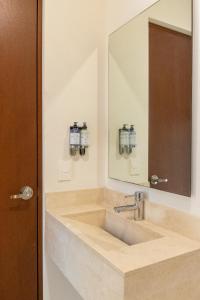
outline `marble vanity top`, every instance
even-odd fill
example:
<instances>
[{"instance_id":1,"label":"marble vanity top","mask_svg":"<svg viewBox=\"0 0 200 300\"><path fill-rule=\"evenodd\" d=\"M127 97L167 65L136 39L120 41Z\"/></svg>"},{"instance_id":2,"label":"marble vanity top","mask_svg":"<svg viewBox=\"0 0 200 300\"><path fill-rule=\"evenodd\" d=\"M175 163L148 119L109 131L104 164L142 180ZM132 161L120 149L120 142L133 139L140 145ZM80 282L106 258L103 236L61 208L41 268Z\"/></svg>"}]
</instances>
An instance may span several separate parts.
<instances>
[{"instance_id":1,"label":"marble vanity top","mask_svg":"<svg viewBox=\"0 0 200 300\"><path fill-rule=\"evenodd\" d=\"M200 241L196 240L172 230L156 224L148 218L143 221L133 221L133 212L117 214L112 208L117 204L124 204L124 200L120 200L116 195L108 201L102 195L106 191L99 190L97 191L94 190L82 192L74 193L56 193L47 195L46 222L51 224L49 229L49 233L54 226L61 229L60 239L65 236L62 233L67 232L68 245L70 238L75 239L82 245L84 245L84 249L89 249L91 258L91 253L100 260L122 278L130 278L140 270L145 270L150 267L156 265L162 266L162 262L169 262L174 261L176 264L176 258L187 257L196 253L200 258ZM110 226L120 226L124 221L127 228L134 226L135 230L145 234L151 237L144 241L130 245L119 239L105 230L101 226L97 226L99 222L103 222L98 218L105 218L106 213L108 216ZM116 299L130 299L127 292L123 289L124 293L128 295L120 298L115 296ZM85 296L83 290L82 295L85 299L93 299ZM146 210L151 209L147 203ZM108 299L105 295L102 299ZM146 212L147 216L151 215Z\"/></svg>"},{"instance_id":2,"label":"marble vanity top","mask_svg":"<svg viewBox=\"0 0 200 300\"><path fill-rule=\"evenodd\" d=\"M64 208L47 209L48 213L63 225L82 241L89 246L106 260L112 267L116 269L124 275L128 275L137 269L181 255L200 249L200 243L187 238L179 234L165 229L147 221L138 221L137 225L151 230L160 235L160 237L150 241L145 242L135 245L129 246L103 231L95 226L86 224L70 219L70 216L82 213L91 212L103 211L106 209L110 210L110 208L106 208L103 204L96 205L91 203L86 205L77 205L62 207ZM116 214L119 219L125 217L122 212L122 215ZM132 220L128 220L128 222L137 222Z\"/></svg>"}]
</instances>

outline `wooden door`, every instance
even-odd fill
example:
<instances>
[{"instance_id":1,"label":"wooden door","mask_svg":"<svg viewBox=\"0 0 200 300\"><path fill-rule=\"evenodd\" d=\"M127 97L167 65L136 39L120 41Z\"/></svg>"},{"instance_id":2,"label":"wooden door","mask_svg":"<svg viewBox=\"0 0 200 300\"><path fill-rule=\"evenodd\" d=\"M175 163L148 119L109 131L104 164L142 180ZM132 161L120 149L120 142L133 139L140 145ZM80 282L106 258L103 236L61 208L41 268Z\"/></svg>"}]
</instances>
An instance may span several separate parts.
<instances>
[{"instance_id":1,"label":"wooden door","mask_svg":"<svg viewBox=\"0 0 200 300\"><path fill-rule=\"evenodd\" d=\"M38 22L38 14L39 2L35 0L0 0L0 300L34 300L38 299L38 267L40 259L38 259L38 238L42 236L38 232L39 217L38 210L41 206L38 201L39 171L40 165L38 148L41 143L39 136L40 129L38 125L40 111L39 104L39 89L41 86L38 75L40 68L38 61L41 56L39 52L38 35L39 31ZM15 199L11 199L11 195L19 194L22 187L27 185L31 187L35 193L30 200Z\"/></svg>"},{"instance_id":2,"label":"wooden door","mask_svg":"<svg viewBox=\"0 0 200 300\"><path fill-rule=\"evenodd\" d=\"M192 116L192 40L191 36L150 23L149 26L149 179L152 175L156 175L161 178L168 179L168 183L160 183L157 185L151 185L152 188L187 196L191 196L191 138Z\"/></svg>"}]
</instances>

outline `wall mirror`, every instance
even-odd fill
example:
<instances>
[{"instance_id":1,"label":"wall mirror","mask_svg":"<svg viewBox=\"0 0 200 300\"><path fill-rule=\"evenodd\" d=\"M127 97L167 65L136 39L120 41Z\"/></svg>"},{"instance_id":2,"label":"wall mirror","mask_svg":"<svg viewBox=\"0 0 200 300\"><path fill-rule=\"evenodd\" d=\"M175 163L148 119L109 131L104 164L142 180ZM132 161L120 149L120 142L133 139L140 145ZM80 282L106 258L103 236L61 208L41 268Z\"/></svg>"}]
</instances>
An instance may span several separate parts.
<instances>
[{"instance_id":1,"label":"wall mirror","mask_svg":"<svg viewBox=\"0 0 200 300\"><path fill-rule=\"evenodd\" d=\"M192 0L160 0L127 23L109 36L109 177L115 179L186 196L191 196L191 151L192 97Z\"/></svg>"}]
</instances>

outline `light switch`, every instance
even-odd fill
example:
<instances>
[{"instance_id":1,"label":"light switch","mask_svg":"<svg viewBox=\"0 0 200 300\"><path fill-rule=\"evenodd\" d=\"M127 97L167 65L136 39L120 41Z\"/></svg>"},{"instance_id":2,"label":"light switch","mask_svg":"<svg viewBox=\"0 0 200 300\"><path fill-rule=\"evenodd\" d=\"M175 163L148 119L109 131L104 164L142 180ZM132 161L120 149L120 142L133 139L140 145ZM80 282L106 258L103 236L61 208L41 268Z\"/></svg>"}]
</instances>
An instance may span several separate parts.
<instances>
[{"instance_id":1,"label":"light switch","mask_svg":"<svg viewBox=\"0 0 200 300\"><path fill-rule=\"evenodd\" d=\"M130 176L132 176L136 177L140 176L140 166L139 162L137 158L131 158L129 159L130 167Z\"/></svg>"},{"instance_id":2,"label":"light switch","mask_svg":"<svg viewBox=\"0 0 200 300\"><path fill-rule=\"evenodd\" d=\"M58 180L61 181L71 181L72 179L72 161L68 161L60 160L59 163L58 170L59 168L58 176Z\"/></svg>"}]
</instances>

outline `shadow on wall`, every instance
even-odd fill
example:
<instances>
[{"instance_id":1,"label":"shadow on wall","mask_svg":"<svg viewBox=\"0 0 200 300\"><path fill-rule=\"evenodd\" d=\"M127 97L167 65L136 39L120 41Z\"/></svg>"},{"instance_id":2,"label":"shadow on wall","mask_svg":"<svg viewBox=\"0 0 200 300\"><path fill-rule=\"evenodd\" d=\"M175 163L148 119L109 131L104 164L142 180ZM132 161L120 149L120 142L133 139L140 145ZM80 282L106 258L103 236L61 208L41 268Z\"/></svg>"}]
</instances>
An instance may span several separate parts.
<instances>
[{"instance_id":1,"label":"shadow on wall","mask_svg":"<svg viewBox=\"0 0 200 300\"><path fill-rule=\"evenodd\" d=\"M58 5L55 6L55 0L49 0L45 1L44 16L44 91L49 103L52 100L56 98L84 63L91 55L97 47L99 43L99 25L101 22L101 14L96 12L103 10L100 3L90 0L80 1L67 1L61 0Z\"/></svg>"},{"instance_id":2,"label":"shadow on wall","mask_svg":"<svg viewBox=\"0 0 200 300\"><path fill-rule=\"evenodd\" d=\"M45 280L46 281L45 285L46 287L44 291L44 300L83 300L80 296L66 279L57 267L47 255L45 261L46 259L46 275L47 273Z\"/></svg>"}]
</instances>

